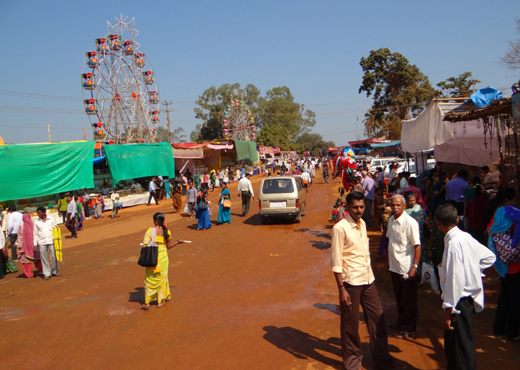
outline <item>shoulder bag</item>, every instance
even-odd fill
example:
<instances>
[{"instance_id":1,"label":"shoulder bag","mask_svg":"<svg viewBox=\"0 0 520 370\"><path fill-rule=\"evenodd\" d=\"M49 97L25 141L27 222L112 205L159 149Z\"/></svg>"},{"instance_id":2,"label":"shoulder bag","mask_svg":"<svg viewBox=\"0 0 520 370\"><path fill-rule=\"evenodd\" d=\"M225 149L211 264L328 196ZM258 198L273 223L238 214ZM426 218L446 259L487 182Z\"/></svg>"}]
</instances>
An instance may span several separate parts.
<instances>
[{"instance_id":1,"label":"shoulder bag","mask_svg":"<svg viewBox=\"0 0 520 370\"><path fill-rule=\"evenodd\" d=\"M497 250L498 255L503 262L507 264L520 262L520 247L512 245L513 234L513 230L511 229L505 232L491 235Z\"/></svg>"},{"instance_id":2,"label":"shoulder bag","mask_svg":"<svg viewBox=\"0 0 520 370\"><path fill-rule=\"evenodd\" d=\"M231 201L229 199L225 199L223 202L223 207L226 208L231 208Z\"/></svg>"},{"instance_id":3,"label":"shoulder bag","mask_svg":"<svg viewBox=\"0 0 520 370\"><path fill-rule=\"evenodd\" d=\"M156 243L156 230L154 226L151 231L152 231L152 241L147 245L143 245L138 262L139 265L143 267L155 267L158 263L158 247Z\"/></svg>"}]
</instances>

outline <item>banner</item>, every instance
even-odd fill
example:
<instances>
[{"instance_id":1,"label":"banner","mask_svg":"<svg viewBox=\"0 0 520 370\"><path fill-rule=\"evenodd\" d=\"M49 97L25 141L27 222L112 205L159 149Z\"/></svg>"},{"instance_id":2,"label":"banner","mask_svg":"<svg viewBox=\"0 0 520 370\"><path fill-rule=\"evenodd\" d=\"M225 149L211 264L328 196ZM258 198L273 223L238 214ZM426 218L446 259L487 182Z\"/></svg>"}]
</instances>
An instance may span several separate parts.
<instances>
[{"instance_id":1,"label":"banner","mask_svg":"<svg viewBox=\"0 0 520 370\"><path fill-rule=\"evenodd\" d=\"M31 198L87 188L94 188L93 160L94 154L94 142L69 142L61 143L10 145L4 145L0 146L0 197L0 201Z\"/></svg>"},{"instance_id":2,"label":"banner","mask_svg":"<svg viewBox=\"0 0 520 370\"><path fill-rule=\"evenodd\" d=\"M168 143L152 143L150 144L135 144L113 145L106 145L105 150L114 184L122 180L126 180L136 178L161 175L171 178L175 178L175 170L172 146Z\"/></svg>"}]
</instances>

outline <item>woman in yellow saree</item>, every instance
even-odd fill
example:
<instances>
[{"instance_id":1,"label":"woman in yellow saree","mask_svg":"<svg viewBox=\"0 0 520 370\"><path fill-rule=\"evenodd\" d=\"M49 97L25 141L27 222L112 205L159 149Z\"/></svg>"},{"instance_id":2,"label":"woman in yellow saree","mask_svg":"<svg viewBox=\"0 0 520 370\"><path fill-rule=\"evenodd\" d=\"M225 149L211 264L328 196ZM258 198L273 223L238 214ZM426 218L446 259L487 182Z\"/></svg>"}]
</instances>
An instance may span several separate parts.
<instances>
[{"instance_id":1,"label":"woman in yellow saree","mask_svg":"<svg viewBox=\"0 0 520 370\"><path fill-rule=\"evenodd\" d=\"M181 240L171 243L171 234L165 223L165 216L161 213L157 213L153 215L154 226L148 229L145 234L143 244L146 245L153 241L152 231L155 227L156 243L158 246L158 264L153 267L146 267L145 282L145 302L140 308L144 310L149 310L151 301L157 301L157 308L161 308L165 303L171 299L168 277L168 270L169 262L167 250L184 242Z\"/></svg>"}]
</instances>

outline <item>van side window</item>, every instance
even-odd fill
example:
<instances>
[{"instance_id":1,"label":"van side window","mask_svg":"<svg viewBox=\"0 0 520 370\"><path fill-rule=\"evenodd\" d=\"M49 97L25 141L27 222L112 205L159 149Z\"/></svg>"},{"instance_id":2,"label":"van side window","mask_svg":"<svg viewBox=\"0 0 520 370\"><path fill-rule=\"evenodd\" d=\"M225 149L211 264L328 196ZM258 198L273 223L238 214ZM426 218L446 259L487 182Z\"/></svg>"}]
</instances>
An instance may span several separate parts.
<instances>
[{"instance_id":1,"label":"van side window","mask_svg":"<svg viewBox=\"0 0 520 370\"><path fill-rule=\"evenodd\" d=\"M296 178L295 180L296 182L298 191L301 191L302 189L302 185L301 180L300 178Z\"/></svg>"}]
</instances>

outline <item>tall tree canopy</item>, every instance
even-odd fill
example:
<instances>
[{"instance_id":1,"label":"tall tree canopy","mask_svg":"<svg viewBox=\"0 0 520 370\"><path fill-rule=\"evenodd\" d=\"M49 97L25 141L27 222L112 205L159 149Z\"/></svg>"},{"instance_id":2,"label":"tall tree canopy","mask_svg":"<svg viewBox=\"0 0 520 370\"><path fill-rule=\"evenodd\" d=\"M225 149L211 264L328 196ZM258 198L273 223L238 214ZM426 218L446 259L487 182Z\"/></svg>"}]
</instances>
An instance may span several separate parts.
<instances>
[{"instance_id":1,"label":"tall tree canopy","mask_svg":"<svg viewBox=\"0 0 520 370\"><path fill-rule=\"evenodd\" d=\"M222 117L226 106L232 99L242 99L249 107L254 115L257 112L260 90L250 83L243 90L238 83L233 84L225 84L218 87L213 86L205 90L196 102L196 106L194 109L195 117L203 121L201 124L196 126L195 130L191 133L190 137L192 141L208 141L222 138Z\"/></svg>"},{"instance_id":2,"label":"tall tree canopy","mask_svg":"<svg viewBox=\"0 0 520 370\"><path fill-rule=\"evenodd\" d=\"M507 52L501 59L502 64L507 68L513 71L520 70L520 39L518 39L509 42L510 46ZM516 18L516 23L517 33L520 33L520 18Z\"/></svg>"},{"instance_id":3,"label":"tall tree canopy","mask_svg":"<svg viewBox=\"0 0 520 370\"><path fill-rule=\"evenodd\" d=\"M393 53L387 48L381 48L376 51L372 50L367 58L362 57L360 63L364 74L362 84L359 89L360 94L365 92L367 97L373 97L372 113L377 112L381 113L379 122L384 123L383 131L387 132L389 137L395 139L400 137L401 121L410 118L410 112L417 113L424 108L425 104L439 94L431 85L427 76L422 73L416 65L412 65L404 56L398 53Z\"/></svg>"},{"instance_id":4,"label":"tall tree canopy","mask_svg":"<svg viewBox=\"0 0 520 370\"><path fill-rule=\"evenodd\" d=\"M297 144L298 138L309 132L316 123L316 116L313 111L306 109L304 105L296 102L289 88L285 86L272 88L266 92L265 96L261 96L260 90L250 83L245 89L241 88L239 83L235 84L225 84L219 87L213 86L204 91L197 101L195 109L196 118L201 119L202 123L197 125L190 136L192 141L204 141L222 138L222 115L226 106L232 98L242 99L250 108L255 119L255 123L259 131L257 139L258 144L268 146L278 147L284 150L291 150L302 147Z\"/></svg>"},{"instance_id":5,"label":"tall tree canopy","mask_svg":"<svg viewBox=\"0 0 520 370\"><path fill-rule=\"evenodd\" d=\"M472 78L472 72L465 72L456 77L451 77L443 81L438 83L437 86L441 88L442 91L448 92L451 97L467 97L471 95L475 89L475 85L482 81Z\"/></svg>"}]
</instances>

